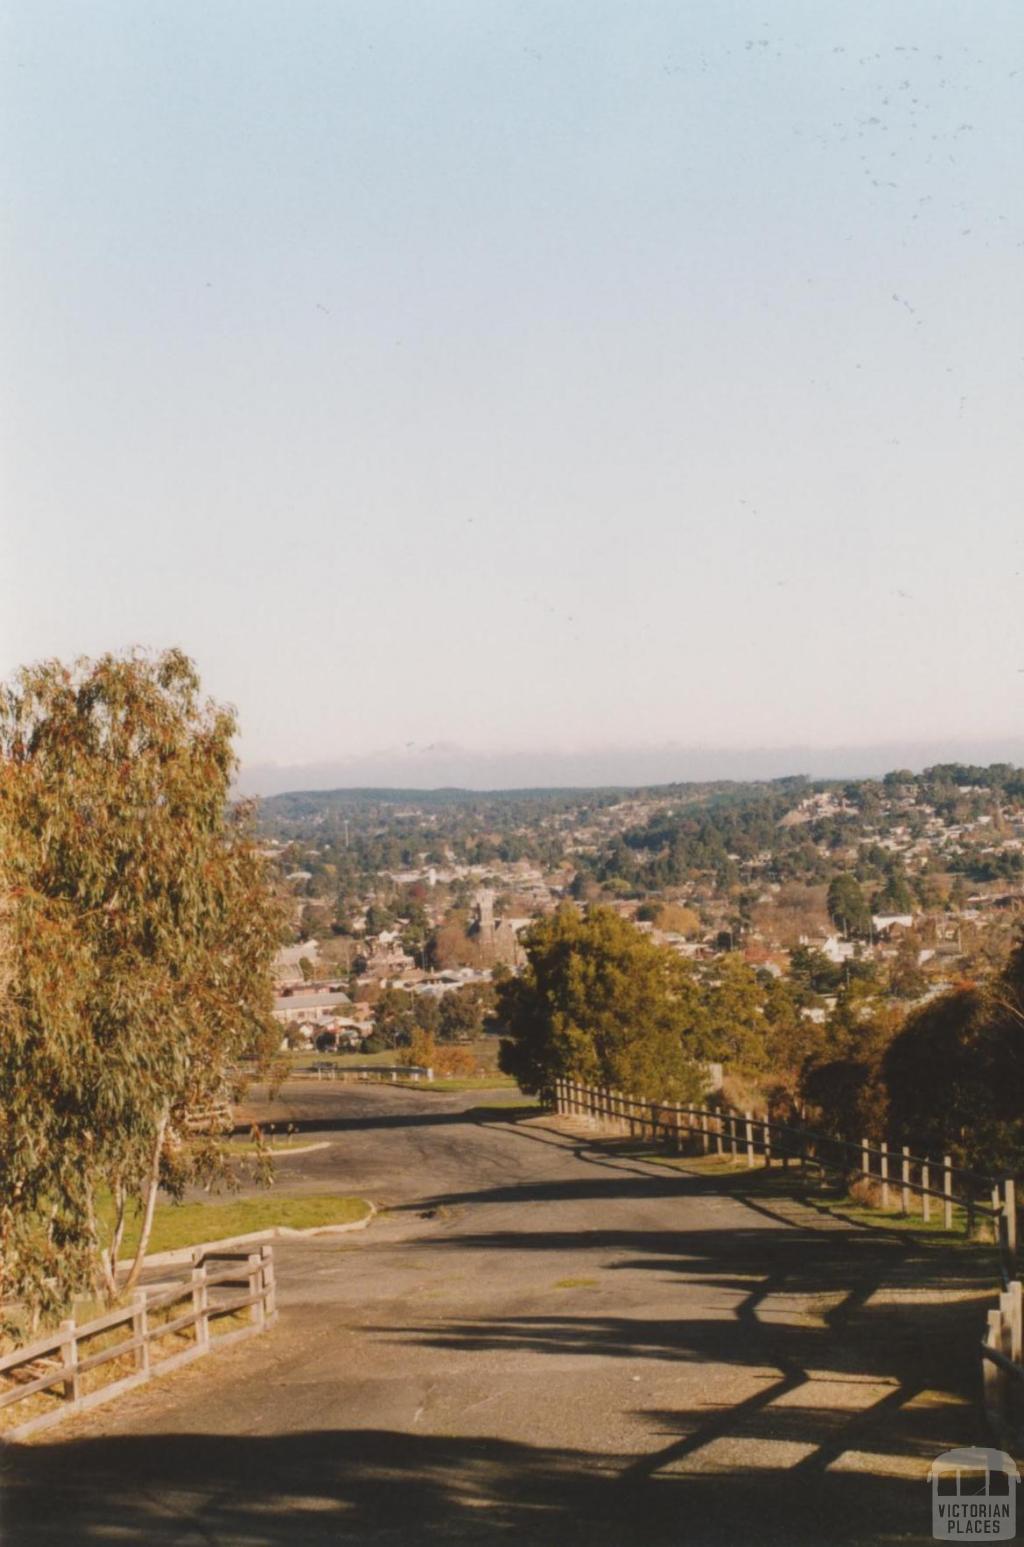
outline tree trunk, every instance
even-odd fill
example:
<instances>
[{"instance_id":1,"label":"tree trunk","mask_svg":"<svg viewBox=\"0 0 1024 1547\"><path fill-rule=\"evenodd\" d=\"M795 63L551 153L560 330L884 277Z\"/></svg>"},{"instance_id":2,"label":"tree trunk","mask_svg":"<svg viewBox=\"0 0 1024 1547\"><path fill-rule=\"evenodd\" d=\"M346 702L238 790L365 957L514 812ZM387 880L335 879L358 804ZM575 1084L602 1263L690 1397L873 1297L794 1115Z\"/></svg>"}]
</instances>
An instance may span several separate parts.
<instances>
[{"instance_id":1,"label":"tree trunk","mask_svg":"<svg viewBox=\"0 0 1024 1547\"><path fill-rule=\"evenodd\" d=\"M103 1297L109 1305L116 1296L116 1283L109 1272L106 1252L100 1246L92 1186L88 1184L86 1192L86 1214L92 1248L90 1252L90 1270L94 1291L98 1298Z\"/></svg>"},{"instance_id":2,"label":"tree trunk","mask_svg":"<svg viewBox=\"0 0 1024 1547\"><path fill-rule=\"evenodd\" d=\"M124 1230L126 1206L126 1192L123 1180L119 1178L115 1181L113 1191L115 1206L115 1218L109 1245L102 1250L101 1259L107 1290L107 1297L112 1302L117 1297L117 1261Z\"/></svg>"},{"instance_id":3,"label":"tree trunk","mask_svg":"<svg viewBox=\"0 0 1024 1547\"><path fill-rule=\"evenodd\" d=\"M136 1285L140 1276L151 1232L158 1189L160 1158L169 1118L169 1110L165 1109L160 1120L154 1142L150 1173L146 1186L144 1211L136 1255L124 1287L125 1292L131 1291Z\"/></svg>"}]
</instances>

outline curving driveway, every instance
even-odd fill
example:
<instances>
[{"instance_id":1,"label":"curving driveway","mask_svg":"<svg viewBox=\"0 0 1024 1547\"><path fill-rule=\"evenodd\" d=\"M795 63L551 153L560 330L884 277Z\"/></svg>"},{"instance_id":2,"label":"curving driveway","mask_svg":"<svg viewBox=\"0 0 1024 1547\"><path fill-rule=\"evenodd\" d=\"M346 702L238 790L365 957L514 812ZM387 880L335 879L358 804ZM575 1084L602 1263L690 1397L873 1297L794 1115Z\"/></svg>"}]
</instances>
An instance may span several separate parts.
<instances>
[{"instance_id":1,"label":"curving driveway","mask_svg":"<svg viewBox=\"0 0 1024 1547\"><path fill-rule=\"evenodd\" d=\"M482 1097L327 1084L287 1088L273 1115L330 1142L327 1148L279 1162L281 1187L363 1193L389 1209L362 1235L279 1244L280 1321L270 1334L216 1355L32 1443L3 1451L2 1541L5 1545L150 1543L163 1547L290 1547L359 1543L655 1544L821 1544L931 1541L927 1464L943 1448L977 1442L975 1347L981 1310L968 1270L952 1258L829 1221L793 1202L743 1194L744 1180L668 1172L567 1124L479 1110Z\"/></svg>"}]
</instances>

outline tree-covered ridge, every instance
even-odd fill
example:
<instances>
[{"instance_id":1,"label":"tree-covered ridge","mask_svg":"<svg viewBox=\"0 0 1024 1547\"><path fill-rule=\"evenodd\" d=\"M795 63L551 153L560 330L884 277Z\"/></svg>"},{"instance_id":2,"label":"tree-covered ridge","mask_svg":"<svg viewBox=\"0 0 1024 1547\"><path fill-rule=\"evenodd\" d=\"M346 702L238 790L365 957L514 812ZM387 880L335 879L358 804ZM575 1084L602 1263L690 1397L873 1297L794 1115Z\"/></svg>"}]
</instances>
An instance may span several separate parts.
<instances>
[{"instance_id":1,"label":"tree-covered ridge","mask_svg":"<svg viewBox=\"0 0 1024 1547\"><path fill-rule=\"evenodd\" d=\"M949 830L991 819L998 833L1008 811L1024 808L1024 771L1011 765L942 764L917 773L896 769L881 779L813 781L801 776L745 783L727 781L628 788L479 791L341 790L272 796L260 806L261 830L279 842L314 845L320 861L345 851L344 869L362 876L425 862L482 864L530 859L549 865L571 852L598 883L643 894L708 875L723 888L756 874L769 881L829 882L837 867L829 856L857 848L855 869L862 879L877 880L891 864L885 841L903 828L912 840L924 838L939 825ZM980 883L1024 875L1024 857L1011 847L967 845L954 846L947 868ZM635 808L633 823L614 820L615 813Z\"/></svg>"},{"instance_id":2,"label":"tree-covered ridge","mask_svg":"<svg viewBox=\"0 0 1024 1547\"><path fill-rule=\"evenodd\" d=\"M880 883L882 908L897 912L910 905L911 896L893 870L899 871L887 842L895 835L921 841L936 840L935 851L945 846L944 867L981 883L1024 876L1024 853L1016 843L998 844L947 843L959 827L992 822L994 836L1003 835L1007 815L1024 813L1024 770L1003 763L986 768L947 763L916 773L899 769L878 780L840 781L785 780L710 794L679 811L656 811L642 824L624 832L595 856L591 868L597 881L653 891L709 876L721 890L745 880L826 882L848 861L858 880Z\"/></svg>"}]
</instances>

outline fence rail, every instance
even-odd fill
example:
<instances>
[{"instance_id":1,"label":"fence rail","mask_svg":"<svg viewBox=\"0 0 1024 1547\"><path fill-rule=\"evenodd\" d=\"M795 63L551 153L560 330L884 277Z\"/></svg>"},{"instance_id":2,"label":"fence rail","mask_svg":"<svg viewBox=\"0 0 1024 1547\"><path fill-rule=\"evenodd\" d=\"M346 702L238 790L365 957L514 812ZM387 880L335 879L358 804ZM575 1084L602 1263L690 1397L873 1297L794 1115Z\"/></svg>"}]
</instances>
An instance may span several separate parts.
<instances>
[{"instance_id":1,"label":"fence rail","mask_svg":"<svg viewBox=\"0 0 1024 1547\"><path fill-rule=\"evenodd\" d=\"M1015 1447L1024 1442L1024 1330L1022 1326L1022 1304L1024 1289L1020 1280L1010 1281L999 1298L999 1305L988 1312L986 1331L982 1343L984 1402L989 1423L1000 1443Z\"/></svg>"},{"instance_id":2,"label":"fence rail","mask_svg":"<svg viewBox=\"0 0 1024 1547\"><path fill-rule=\"evenodd\" d=\"M919 1197L923 1221L930 1221L932 1200L942 1204L944 1228L952 1229L954 1207L962 1210L969 1235L981 1219L992 1220L1008 1279L1016 1262L1018 1228L1016 1185L1013 1177L996 1178L953 1165L948 1153L939 1159L912 1154L908 1145L847 1140L723 1107L712 1108L643 1100L618 1091L560 1079L555 1083L555 1107L560 1114L587 1118L617 1131L669 1144L680 1152L687 1141L705 1155L717 1155L740 1163L789 1166L853 1175L880 1188L882 1208L889 1208L896 1194L902 1213L909 1213L911 1196Z\"/></svg>"},{"instance_id":3,"label":"fence rail","mask_svg":"<svg viewBox=\"0 0 1024 1547\"><path fill-rule=\"evenodd\" d=\"M195 1251L189 1275L169 1284L165 1281L139 1290L126 1305L80 1323L65 1319L57 1330L0 1358L0 1412L47 1393L58 1403L2 1430L3 1438L20 1439L108 1401L134 1387L222 1347L265 1330L276 1318L276 1288L272 1246L265 1245L251 1252ZM115 1367L112 1379L84 1390L83 1378L102 1367L130 1360L128 1373ZM248 1323L225 1332L211 1330L226 1319L248 1311ZM123 1326L126 1336L95 1349L93 1341ZM168 1351L160 1349L163 1339L190 1337L185 1346ZM168 1318L159 1315L186 1301L189 1309Z\"/></svg>"}]
</instances>

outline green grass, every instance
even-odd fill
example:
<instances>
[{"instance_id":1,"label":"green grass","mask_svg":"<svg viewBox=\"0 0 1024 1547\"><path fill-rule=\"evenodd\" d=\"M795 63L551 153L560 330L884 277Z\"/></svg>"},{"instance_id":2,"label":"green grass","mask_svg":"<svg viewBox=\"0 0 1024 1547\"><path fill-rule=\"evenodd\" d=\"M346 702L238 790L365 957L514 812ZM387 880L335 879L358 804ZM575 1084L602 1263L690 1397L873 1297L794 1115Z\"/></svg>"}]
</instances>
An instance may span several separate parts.
<instances>
[{"instance_id":1,"label":"green grass","mask_svg":"<svg viewBox=\"0 0 1024 1547\"><path fill-rule=\"evenodd\" d=\"M271 1155L309 1147L311 1143L319 1142L314 1136L304 1137L279 1137L264 1133L265 1147ZM247 1158L256 1158L258 1152L253 1140L247 1136L236 1136L223 1141L223 1148L229 1155Z\"/></svg>"},{"instance_id":2,"label":"green grass","mask_svg":"<svg viewBox=\"0 0 1024 1547\"><path fill-rule=\"evenodd\" d=\"M502 1090L519 1091L516 1082L510 1077L498 1073L481 1075L450 1077L438 1077L431 1081L420 1080L418 1081L398 1079L396 1084L421 1090L445 1093L456 1093L483 1090Z\"/></svg>"},{"instance_id":3,"label":"green grass","mask_svg":"<svg viewBox=\"0 0 1024 1547\"><path fill-rule=\"evenodd\" d=\"M222 1202L162 1203L157 1205L148 1253L157 1253L200 1244L208 1240L215 1240L281 1226L298 1229L322 1227L362 1220L369 1212L369 1204L362 1198L324 1194L312 1194L286 1197L271 1195ZM138 1219L130 1219L126 1227L121 1257L129 1257L138 1243Z\"/></svg>"},{"instance_id":4,"label":"green grass","mask_svg":"<svg viewBox=\"0 0 1024 1547\"><path fill-rule=\"evenodd\" d=\"M284 1052L279 1056L293 1067L303 1068L318 1063L330 1063L342 1068L374 1067L378 1066L393 1067L397 1065L397 1050L391 1049L383 1052L373 1053L345 1052L318 1052L314 1050Z\"/></svg>"},{"instance_id":5,"label":"green grass","mask_svg":"<svg viewBox=\"0 0 1024 1547\"><path fill-rule=\"evenodd\" d=\"M279 1056L292 1067L306 1067L319 1062L334 1064L340 1069L366 1067L397 1067L405 1049L399 1048L376 1053L344 1052L330 1052L320 1053L313 1050L285 1052ZM497 1072L498 1037L484 1036L472 1042L459 1045L469 1052L477 1064L494 1068L496 1078L503 1083L508 1077Z\"/></svg>"},{"instance_id":6,"label":"green grass","mask_svg":"<svg viewBox=\"0 0 1024 1547\"><path fill-rule=\"evenodd\" d=\"M925 1242L983 1254L992 1252L992 1243L980 1237L966 1238L966 1212L957 1204L952 1210L952 1229L945 1230L941 1199L931 1199L931 1218L925 1222L920 1211L920 1198L912 1194L910 1212L904 1215L899 1206L899 1180L890 1183L890 1195L895 1206L885 1210L849 1193L837 1177L812 1169L803 1177L798 1166L765 1168L762 1164L737 1163L720 1156L677 1156L638 1145L628 1152L655 1165L733 1181L733 1190L762 1199L790 1197L823 1214L844 1219L863 1228L896 1233Z\"/></svg>"}]
</instances>

